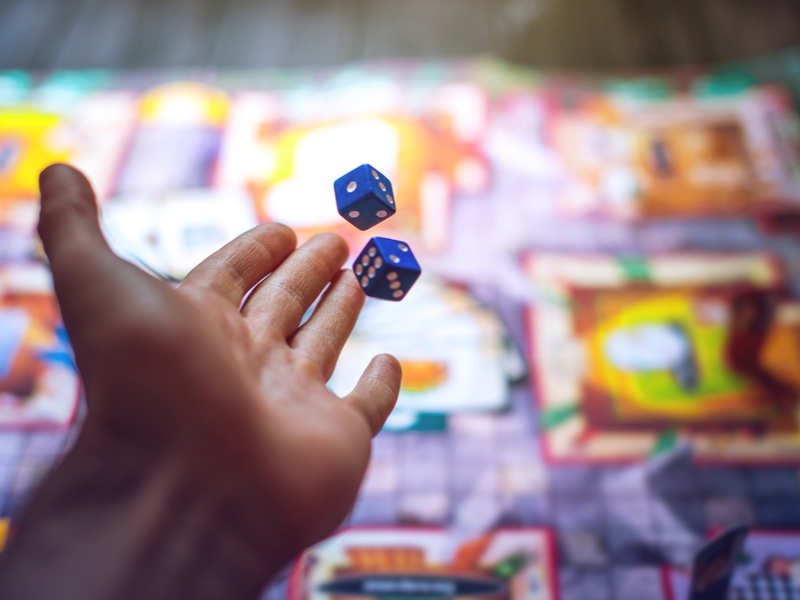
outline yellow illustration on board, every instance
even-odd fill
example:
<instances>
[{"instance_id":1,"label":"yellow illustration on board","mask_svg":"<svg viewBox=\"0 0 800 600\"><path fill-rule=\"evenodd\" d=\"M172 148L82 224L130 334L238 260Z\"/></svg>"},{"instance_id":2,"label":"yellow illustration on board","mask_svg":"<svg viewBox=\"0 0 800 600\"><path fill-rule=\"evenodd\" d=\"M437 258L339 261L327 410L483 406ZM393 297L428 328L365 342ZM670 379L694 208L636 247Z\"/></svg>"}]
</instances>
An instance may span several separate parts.
<instances>
[{"instance_id":1,"label":"yellow illustration on board","mask_svg":"<svg viewBox=\"0 0 800 600\"><path fill-rule=\"evenodd\" d=\"M56 162L68 162L72 154L65 132L60 129L63 124L63 118L57 115L30 109L0 109L0 203L6 198L16 199L38 198L39 192L38 183L39 173L47 166Z\"/></svg>"},{"instance_id":2,"label":"yellow illustration on board","mask_svg":"<svg viewBox=\"0 0 800 600\"><path fill-rule=\"evenodd\" d=\"M729 341L728 307L723 299L698 296L683 292L649 294L618 292L600 295L592 306L599 322L587 338L590 357L589 384L605 390L611 395L616 414L622 420L653 415L690 421L711 419L722 416L727 419L750 419L764 415L763 390L731 369L725 362L725 348Z\"/></svg>"},{"instance_id":3,"label":"yellow illustration on board","mask_svg":"<svg viewBox=\"0 0 800 600\"><path fill-rule=\"evenodd\" d=\"M228 100L226 94L220 90L194 82L175 82L153 88L142 96L139 103L139 116L141 125L189 125L215 127L222 127L225 123L228 111Z\"/></svg>"},{"instance_id":4,"label":"yellow illustration on board","mask_svg":"<svg viewBox=\"0 0 800 600\"><path fill-rule=\"evenodd\" d=\"M477 193L486 189L490 178L490 169L480 143L483 130L465 132L458 107L464 104L464 97L445 106L433 105L421 112L421 104L406 105L407 98L389 104L378 102L368 110L354 112L342 98L331 92L330 105L322 101L311 107L281 93L243 92L234 97L215 173L215 185L245 188L252 198L261 222L282 222L293 228L301 241L321 231L333 231L343 236L354 250L374 235L403 239L421 252L438 252L447 247L451 204L456 193ZM398 212L366 233L360 232L344 221L337 211L332 182L363 163L368 163L392 180ZM482 90L462 91L468 95L466 104L487 100ZM472 115L469 123L482 123L482 119ZM425 94L434 94L426 88Z\"/></svg>"},{"instance_id":5,"label":"yellow illustration on board","mask_svg":"<svg viewBox=\"0 0 800 600\"><path fill-rule=\"evenodd\" d=\"M291 126L277 131L266 130L261 140L264 155L270 157L260 175L250 180L248 188L255 198L261 220L287 223L297 229L302 237L333 228L348 239L365 237L342 222L333 201L331 182L357 165L367 161L386 174L392 181L400 210L392 219L370 231L369 235L396 235L391 232L425 236L424 227L429 226L431 246L435 247L444 242L436 232L444 228L450 197L453 191L475 180L483 181L489 176L482 161L445 131L436 132L418 119L393 115L342 119L310 125Z\"/></svg>"}]
</instances>

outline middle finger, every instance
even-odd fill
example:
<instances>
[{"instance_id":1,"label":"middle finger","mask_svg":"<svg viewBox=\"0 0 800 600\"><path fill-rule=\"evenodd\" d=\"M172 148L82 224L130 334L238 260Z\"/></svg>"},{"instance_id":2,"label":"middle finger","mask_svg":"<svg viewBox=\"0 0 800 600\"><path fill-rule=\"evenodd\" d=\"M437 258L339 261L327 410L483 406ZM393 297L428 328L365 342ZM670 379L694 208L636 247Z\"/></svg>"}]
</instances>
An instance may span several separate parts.
<instances>
[{"instance_id":1,"label":"middle finger","mask_svg":"<svg viewBox=\"0 0 800 600\"><path fill-rule=\"evenodd\" d=\"M356 279L350 270L342 270L325 292L310 318L296 331L289 341L291 347L305 354L320 366L325 382L331 377L339 355L354 327L366 297Z\"/></svg>"}]
</instances>

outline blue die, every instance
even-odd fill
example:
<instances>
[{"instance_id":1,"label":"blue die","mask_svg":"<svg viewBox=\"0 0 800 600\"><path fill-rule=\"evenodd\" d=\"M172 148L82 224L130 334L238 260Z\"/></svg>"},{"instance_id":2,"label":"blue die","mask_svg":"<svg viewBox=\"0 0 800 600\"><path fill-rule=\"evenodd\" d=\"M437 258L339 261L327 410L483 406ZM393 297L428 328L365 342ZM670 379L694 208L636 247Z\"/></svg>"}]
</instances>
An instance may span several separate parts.
<instances>
[{"instance_id":1,"label":"blue die","mask_svg":"<svg viewBox=\"0 0 800 600\"><path fill-rule=\"evenodd\" d=\"M404 242L382 237L373 237L358 256L353 264L354 272L365 293L369 296L386 300L399 301L406 295L421 273L421 269L410 248Z\"/></svg>"},{"instance_id":2,"label":"blue die","mask_svg":"<svg viewBox=\"0 0 800 600\"><path fill-rule=\"evenodd\" d=\"M343 218L362 231L367 230L395 214L396 208L392 185L389 179L368 164L363 164L335 181L334 186L338 212Z\"/></svg>"}]
</instances>

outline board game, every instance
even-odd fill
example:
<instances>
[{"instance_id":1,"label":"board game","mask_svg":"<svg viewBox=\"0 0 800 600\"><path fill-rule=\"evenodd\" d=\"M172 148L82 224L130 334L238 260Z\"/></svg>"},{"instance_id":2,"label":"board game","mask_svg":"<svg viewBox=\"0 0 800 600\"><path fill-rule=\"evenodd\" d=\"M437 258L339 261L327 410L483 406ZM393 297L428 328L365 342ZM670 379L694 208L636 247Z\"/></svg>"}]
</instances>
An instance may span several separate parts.
<instances>
[{"instance_id":1,"label":"board game","mask_svg":"<svg viewBox=\"0 0 800 600\"><path fill-rule=\"evenodd\" d=\"M348 529L306 551L298 560L292 572L289 596L292 600L323 600L346 596L365 597L379 599L401 597L503 597L512 600L557 600L559 596L555 584L554 549L550 532L543 529L529 528L493 530L473 539L463 539L445 530L406 527L402 528L360 528Z\"/></svg>"},{"instance_id":2,"label":"board game","mask_svg":"<svg viewBox=\"0 0 800 600\"><path fill-rule=\"evenodd\" d=\"M800 534L795 531L781 531L758 530L751 531L741 551L728 594L729 600L793 600L800 597L800 574L797 567L800 554ZM664 569L664 581L667 600L679 600L688 597L689 579L686 572L680 569Z\"/></svg>"},{"instance_id":3,"label":"board game","mask_svg":"<svg viewBox=\"0 0 800 600\"><path fill-rule=\"evenodd\" d=\"M340 363L328 384L334 392L342 396L352 389L371 358L386 351L397 357L403 367L404 377L393 423L409 417L409 413L495 412L506 408L510 400L509 382L523 377L518 365L523 359L511 342L496 314L480 305L464 290L424 276L408 299L398 306L372 301L367 304L352 336L345 346Z\"/></svg>"},{"instance_id":4,"label":"board game","mask_svg":"<svg viewBox=\"0 0 800 600\"><path fill-rule=\"evenodd\" d=\"M0 428L64 428L70 425L78 407L80 384L52 290L49 273L42 265L34 263L18 263L0 267L0 348Z\"/></svg>"},{"instance_id":5,"label":"board game","mask_svg":"<svg viewBox=\"0 0 800 600\"><path fill-rule=\"evenodd\" d=\"M548 457L557 461L613 461L647 458L665 432L672 430L692 444L698 459L713 461L765 461L796 460L800 449L797 427L797 388L788 382L795 380L797 330L794 305L781 305L782 274L775 260L767 254L730 253L725 255L677 254L630 258L536 253L526 257L526 268L540 301L529 313L529 331L537 396L546 426L545 445Z\"/></svg>"},{"instance_id":6,"label":"board game","mask_svg":"<svg viewBox=\"0 0 800 600\"><path fill-rule=\"evenodd\" d=\"M68 161L86 172L96 191L103 233L117 254L175 287L195 265L234 237L259 223L278 221L294 227L301 241L320 231L338 232L351 247L350 266L373 236L404 240L423 273L398 303L369 299L328 385L337 395L348 394L369 358L384 351L396 355L405 371L398 405L373 443L371 460L355 506L338 534L310 549L264 591L265 600L441 596L577 600L668 600L664 576L677 594L707 531L749 524L752 564L737 571L731 593L747 599L763 589L793 597L794 533L800 528L800 169L796 51L750 65L637 74L553 73L485 60L400 61L356 64L326 69L0 72L0 540L4 539L43 478L77 438L87 412L38 237L38 171L53 161ZM338 211L333 181L365 162L390 181L397 212L368 231L359 230Z\"/></svg>"}]
</instances>

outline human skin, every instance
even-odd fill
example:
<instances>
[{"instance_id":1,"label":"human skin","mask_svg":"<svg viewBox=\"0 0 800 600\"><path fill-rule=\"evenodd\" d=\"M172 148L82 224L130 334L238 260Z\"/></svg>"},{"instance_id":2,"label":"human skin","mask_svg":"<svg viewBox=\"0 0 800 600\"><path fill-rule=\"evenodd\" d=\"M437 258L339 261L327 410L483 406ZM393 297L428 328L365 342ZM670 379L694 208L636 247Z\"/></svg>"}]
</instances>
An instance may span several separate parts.
<instances>
[{"instance_id":1,"label":"human skin","mask_svg":"<svg viewBox=\"0 0 800 600\"><path fill-rule=\"evenodd\" d=\"M112 254L99 229L95 199L87 179L67 165L53 165L39 177L42 199L39 232L52 268L55 290L87 394L88 416L75 446L42 486L22 516L0 563L0 598L83 600L115 599L256 598L273 575L304 548L328 535L342 522L353 503L369 459L370 443L396 402L402 373L398 361L387 354L374 358L351 394L340 399L325 387L365 299L353 275L340 269L349 254L342 238L320 233L297 249L293 231L279 224L263 224L236 239L194 269L176 290ZM310 318L300 327L302 316L322 292L321 299Z\"/></svg>"}]
</instances>

